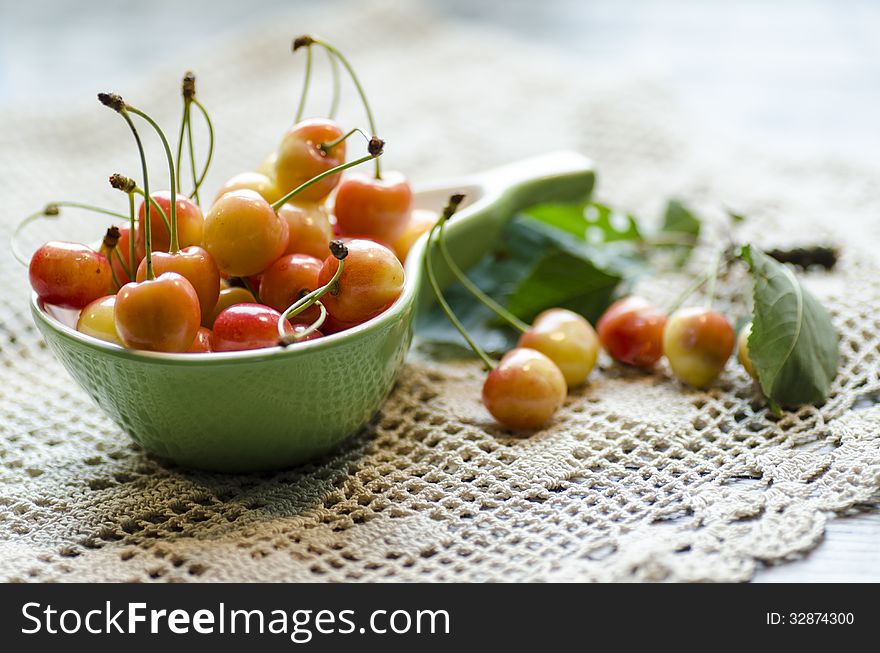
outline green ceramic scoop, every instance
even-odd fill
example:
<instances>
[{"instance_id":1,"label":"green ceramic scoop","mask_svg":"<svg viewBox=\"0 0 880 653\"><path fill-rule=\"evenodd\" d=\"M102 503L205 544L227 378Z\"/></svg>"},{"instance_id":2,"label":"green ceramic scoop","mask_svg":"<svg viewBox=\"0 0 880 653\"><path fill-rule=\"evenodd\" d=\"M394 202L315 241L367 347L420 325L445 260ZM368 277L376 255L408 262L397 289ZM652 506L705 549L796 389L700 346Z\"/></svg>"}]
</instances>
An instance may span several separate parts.
<instances>
[{"instance_id":1,"label":"green ceramic scoop","mask_svg":"<svg viewBox=\"0 0 880 653\"><path fill-rule=\"evenodd\" d=\"M423 270L425 236L412 249L406 265L406 284L400 299L381 315L348 331L288 347L239 352L186 355L127 350L76 332L73 313L42 305L34 294L31 305L35 321L47 342L71 375L120 427L147 450L187 467L230 472L247 472L289 467L323 454L368 423L392 388L410 345L414 313L432 299ZM578 201L591 193L595 178L591 162L577 153L561 152L526 160L476 175L432 186L416 194L416 206L439 211L453 192L466 193L465 203L447 227L449 248L464 268L474 265L495 241L504 222L525 206L548 201ZM438 269L439 279L448 283L447 270Z\"/></svg>"}]
</instances>

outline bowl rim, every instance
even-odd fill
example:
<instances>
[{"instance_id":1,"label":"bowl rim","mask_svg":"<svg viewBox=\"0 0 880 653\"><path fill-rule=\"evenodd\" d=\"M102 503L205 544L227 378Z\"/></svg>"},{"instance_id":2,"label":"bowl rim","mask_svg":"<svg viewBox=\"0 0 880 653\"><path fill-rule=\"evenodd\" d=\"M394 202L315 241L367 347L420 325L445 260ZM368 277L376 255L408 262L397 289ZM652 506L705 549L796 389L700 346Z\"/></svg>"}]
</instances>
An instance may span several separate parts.
<instances>
[{"instance_id":1,"label":"bowl rim","mask_svg":"<svg viewBox=\"0 0 880 653\"><path fill-rule=\"evenodd\" d=\"M381 329L400 319L406 308L414 304L417 290L420 284L423 254L426 246L427 234L422 234L411 248L404 265L405 277L403 292L385 311L364 322L346 330L286 347L276 346L257 349L227 352L191 353L170 353L131 349L79 332L48 313L35 291L31 292L31 309L36 319L53 331L63 337L113 357L137 360L141 362L207 366L231 363L248 363L283 357L295 357L334 346L345 339L356 339L358 335ZM473 198L459 213L461 219L482 209L493 200L482 186L470 180L462 180L458 183L433 184L420 189L413 194L417 197L468 188Z\"/></svg>"}]
</instances>

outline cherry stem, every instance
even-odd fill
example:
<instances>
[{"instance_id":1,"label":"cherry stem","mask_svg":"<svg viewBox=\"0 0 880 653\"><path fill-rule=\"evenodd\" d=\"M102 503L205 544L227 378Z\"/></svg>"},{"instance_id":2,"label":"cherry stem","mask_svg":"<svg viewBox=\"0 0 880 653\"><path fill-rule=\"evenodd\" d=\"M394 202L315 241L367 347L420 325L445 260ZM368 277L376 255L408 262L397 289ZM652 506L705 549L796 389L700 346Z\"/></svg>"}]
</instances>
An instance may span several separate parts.
<instances>
[{"instance_id":1,"label":"cherry stem","mask_svg":"<svg viewBox=\"0 0 880 653\"><path fill-rule=\"evenodd\" d=\"M315 305L319 308L320 315L314 322L301 332L288 333L284 331L284 324L286 320L283 316L278 320L279 342L280 346L285 347L290 344L300 341L318 330L324 323L328 314L325 305L320 301L315 301Z\"/></svg>"},{"instance_id":2,"label":"cherry stem","mask_svg":"<svg viewBox=\"0 0 880 653\"><path fill-rule=\"evenodd\" d=\"M251 282L247 277L239 277L246 290L248 290L254 297L257 303L263 303L258 293Z\"/></svg>"},{"instance_id":3,"label":"cherry stem","mask_svg":"<svg viewBox=\"0 0 880 653\"><path fill-rule=\"evenodd\" d=\"M108 93L99 93L97 97L101 103L119 113L127 123L134 137L138 150L142 169L144 188L143 192L145 197L149 197L149 183L147 163L143 145L138 132L128 112L126 103L118 94ZM151 281L154 277L151 252L152 241L150 213L151 203L145 202L145 225L144 232L146 271L146 279ZM174 182L172 173L172 187Z\"/></svg>"},{"instance_id":4,"label":"cherry stem","mask_svg":"<svg viewBox=\"0 0 880 653\"><path fill-rule=\"evenodd\" d=\"M339 261L337 269L331 279L324 285L308 293L296 301L283 312L279 318L278 324L279 336L284 337L283 325L284 321L296 316L318 302L320 298L329 292L337 293L339 280L343 271L348 250L341 241L335 240L330 243L331 254Z\"/></svg>"},{"instance_id":5,"label":"cherry stem","mask_svg":"<svg viewBox=\"0 0 880 653\"><path fill-rule=\"evenodd\" d=\"M168 164L170 184L173 196L170 203L171 208L170 213L170 243L169 252L174 253L179 250L179 245L177 229L177 207L176 178L174 160L171 148L166 136L161 128L149 115L133 106L126 103L126 110L139 116L145 120L156 132L159 136L164 147Z\"/></svg>"},{"instance_id":6,"label":"cherry stem","mask_svg":"<svg viewBox=\"0 0 880 653\"><path fill-rule=\"evenodd\" d=\"M213 158L215 143L215 136L213 124L206 109L196 97L192 97L192 102L199 110L205 120L208 131L209 139L208 151L204 165L193 190L189 197L195 197L205 179Z\"/></svg>"},{"instance_id":7,"label":"cherry stem","mask_svg":"<svg viewBox=\"0 0 880 653\"><path fill-rule=\"evenodd\" d=\"M17 261L25 267L29 267L30 263L28 257L24 256L19 247L19 237L26 226L35 221L42 218L54 218L58 216L59 212L56 204L49 204L42 210L29 215L19 222L10 238L10 244L12 252Z\"/></svg>"},{"instance_id":8,"label":"cherry stem","mask_svg":"<svg viewBox=\"0 0 880 653\"><path fill-rule=\"evenodd\" d=\"M191 196L199 207L201 207L199 193L198 174L196 170L195 152L191 119L188 117L186 128L187 132L188 147L190 162L191 172L193 183L193 188Z\"/></svg>"},{"instance_id":9,"label":"cherry stem","mask_svg":"<svg viewBox=\"0 0 880 653\"><path fill-rule=\"evenodd\" d=\"M441 253L447 266L459 282L476 298L514 328L524 333L528 330L529 326L477 287L465 274L453 259L447 245L445 237L445 224L452 216L464 195L454 195L450 200L450 204L438 220L438 242ZM453 198L460 198L453 204Z\"/></svg>"},{"instance_id":10,"label":"cherry stem","mask_svg":"<svg viewBox=\"0 0 880 653\"><path fill-rule=\"evenodd\" d=\"M62 207L77 208L90 211L101 214L123 219L127 219L129 217L121 213L88 204L72 201L53 201L48 204L47 207Z\"/></svg>"},{"instance_id":11,"label":"cherry stem","mask_svg":"<svg viewBox=\"0 0 880 653\"><path fill-rule=\"evenodd\" d=\"M331 70L332 82L332 98L328 116L331 119L335 119L338 110L340 98L340 82L339 65L335 56L329 51L325 51L327 55Z\"/></svg>"},{"instance_id":12,"label":"cherry stem","mask_svg":"<svg viewBox=\"0 0 880 653\"><path fill-rule=\"evenodd\" d=\"M129 242L129 273L131 281L135 281L136 275L136 225L134 192L128 192L129 206L129 219L130 223Z\"/></svg>"},{"instance_id":13,"label":"cherry stem","mask_svg":"<svg viewBox=\"0 0 880 653\"><path fill-rule=\"evenodd\" d=\"M136 187L132 192L141 196L153 209L157 211L159 215L162 219L165 227L169 234L171 233L171 227L167 216L164 210L153 197L147 195L144 189ZM144 218L148 218L146 214Z\"/></svg>"},{"instance_id":14,"label":"cherry stem","mask_svg":"<svg viewBox=\"0 0 880 653\"><path fill-rule=\"evenodd\" d=\"M316 176L297 187L271 205L273 209L277 210L292 198L307 188L322 180L345 170L381 156L383 150L384 142L374 137L371 141L371 150L369 154L360 158L340 165L330 169ZM379 144L375 150L373 144L377 140Z\"/></svg>"},{"instance_id":15,"label":"cherry stem","mask_svg":"<svg viewBox=\"0 0 880 653\"><path fill-rule=\"evenodd\" d=\"M477 345L453 311L446 300L441 290L434 271L432 250L435 233L438 229L438 225L434 225L429 232L425 259L425 266L429 282L438 302L446 316L463 337L474 352L482 361L489 370L495 369L496 364L486 353L482 348Z\"/></svg>"},{"instance_id":16,"label":"cherry stem","mask_svg":"<svg viewBox=\"0 0 880 653\"><path fill-rule=\"evenodd\" d=\"M176 183L174 189L177 193L181 193L181 181L180 176L184 138L186 127L189 121L190 109L190 101L184 96L184 105L178 137L176 156Z\"/></svg>"},{"instance_id":17,"label":"cherry stem","mask_svg":"<svg viewBox=\"0 0 880 653\"><path fill-rule=\"evenodd\" d=\"M301 121L305 108L308 91L310 84L312 68L312 49L310 44L306 48L306 61L305 76L300 99L295 119L296 124Z\"/></svg>"},{"instance_id":18,"label":"cherry stem","mask_svg":"<svg viewBox=\"0 0 880 653\"><path fill-rule=\"evenodd\" d=\"M671 314L676 310L695 292L715 276L717 276L717 272L720 265L729 263L734 257L729 255L724 257L720 250L715 259L715 263L710 271L705 272L694 280L667 308L666 313ZM713 280L711 291L714 296L714 282ZM712 303L711 298L707 308L711 308Z\"/></svg>"},{"instance_id":19,"label":"cherry stem","mask_svg":"<svg viewBox=\"0 0 880 653\"><path fill-rule=\"evenodd\" d=\"M709 284L707 292L708 295L706 309L711 310L712 309L716 293L716 288L718 273L722 257L722 250L719 249L713 258L713 261L710 269Z\"/></svg>"},{"instance_id":20,"label":"cherry stem","mask_svg":"<svg viewBox=\"0 0 880 653\"><path fill-rule=\"evenodd\" d=\"M371 138L362 129L355 127L345 134L334 140L318 145L318 149L325 155L329 154L329 151L341 143L345 141L354 134L358 133L362 135L369 144Z\"/></svg>"},{"instance_id":21,"label":"cherry stem","mask_svg":"<svg viewBox=\"0 0 880 653\"><path fill-rule=\"evenodd\" d=\"M311 37L300 37L310 40L309 46L313 43L321 46L337 59L341 63L348 73L362 101L368 120L371 131L374 135L378 133L376 127L375 122L366 94L354 70L348 61L340 51L333 46L323 40ZM375 163L375 175L376 179L381 179L381 171L378 158Z\"/></svg>"}]
</instances>

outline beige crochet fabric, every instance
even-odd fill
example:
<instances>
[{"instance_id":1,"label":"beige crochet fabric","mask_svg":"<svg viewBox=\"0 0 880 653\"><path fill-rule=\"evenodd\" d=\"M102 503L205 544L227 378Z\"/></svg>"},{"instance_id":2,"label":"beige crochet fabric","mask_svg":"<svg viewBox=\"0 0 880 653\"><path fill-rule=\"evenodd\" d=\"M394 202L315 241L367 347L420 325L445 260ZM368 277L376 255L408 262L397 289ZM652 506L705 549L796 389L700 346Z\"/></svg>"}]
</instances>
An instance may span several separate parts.
<instances>
[{"instance_id":1,"label":"beige crochet fabric","mask_svg":"<svg viewBox=\"0 0 880 653\"><path fill-rule=\"evenodd\" d=\"M724 143L720 134L699 133L661 86L606 71L585 73L557 55L503 36L444 23L421 7L359 2L335 14L300 12L215 47L211 52L115 90L149 110L171 130L178 116L178 77L189 66L198 72L200 95L215 115L219 138L211 189L232 173L255 166L272 147L294 112L302 67L289 56L289 37L306 30L325 34L352 56L375 100L380 131L388 141L387 164L404 169L417 181L466 173L542 151L573 147L596 159L603 200L652 216L670 194L684 197L707 218L719 218L721 201L753 216L745 230L764 246L832 239L843 247L844 257L833 275L810 274L808 284L831 307L841 335L841 372L828 403L774 418L735 362L708 393L683 389L662 366L654 376L638 375L604 363L585 388L575 391L551 427L530 437L515 437L492 424L479 402L481 374L474 363L429 361L415 354L375 422L323 461L274 474L224 476L172 469L144 454L90 403L39 340L28 313L26 275L4 250L0 301L0 579L97 581L334 580L745 580L761 561L779 561L806 553L821 540L826 519L872 497L880 484L880 333L878 265L872 248L880 244L877 173L813 160L792 162ZM74 198L119 204L104 180L113 171L136 174L138 165L124 124L90 98L75 99L63 115L44 106L0 116L0 182L3 186L2 239L18 219L51 199ZM102 223L70 213L68 219L44 225L31 243L53 237L94 238ZM679 276L657 278L646 292L672 297L687 281ZM364 122L352 92L347 92L347 123ZM744 311L731 278L724 286L731 311Z\"/></svg>"}]
</instances>

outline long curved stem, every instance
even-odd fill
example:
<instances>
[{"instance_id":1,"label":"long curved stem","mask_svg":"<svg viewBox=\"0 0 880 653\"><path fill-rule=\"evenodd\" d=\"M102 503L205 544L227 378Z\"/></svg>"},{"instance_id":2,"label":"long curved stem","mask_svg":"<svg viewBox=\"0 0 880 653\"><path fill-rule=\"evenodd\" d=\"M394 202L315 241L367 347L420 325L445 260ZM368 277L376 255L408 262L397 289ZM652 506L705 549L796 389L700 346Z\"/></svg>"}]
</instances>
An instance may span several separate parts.
<instances>
[{"instance_id":1,"label":"long curved stem","mask_svg":"<svg viewBox=\"0 0 880 653\"><path fill-rule=\"evenodd\" d=\"M330 176L334 175L347 169L361 164L379 156L380 155L369 154L360 158L340 165L330 169L320 174L305 182L272 204L273 209L277 210L292 198L307 188L320 181Z\"/></svg>"},{"instance_id":2,"label":"long curved stem","mask_svg":"<svg viewBox=\"0 0 880 653\"><path fill-rule=\"evenodd\" d=\"M209 139L208 151L204 165L197 181L193 193L189 196L193 198L203 183L212 162L215 144L215 136L213 124L206 109L197 98L193 97L192 102L201 112L205 120L208 131Z\"/></svg>"},{"instance_id":3,"label":"long curved stem","mask_svg":"<svg viewBox=\"0 0 880 653\"><path fill-rule=\"evenodd\" d=\"M199 192L198 174L196 170L195 151L193 139L193 134L191 120L188 106L187 111L188 114L186 128L191 172L193 184L193 189L190 196L195 200L196 204L201 207ZM181 174L178 168L178 176Z\"/></svg>"},{"instance_id":4,"label":"long curved stem","mask_svg":"<svg viewBox=\"0 0 880 653\"><path fill-rule=\"evenodd\" d=\"M130 280L134 281L136 276L136 241L135 234L136 228L135 207L134 192L128 192L129 204L129 220L130 224L129 241L129 270Z\"/></svg>"},{"instance_id":5,"label":"long curved stem","mask_svg":"<svg viewBox=\"0 0 880 653\"><path fill-rule=\"evenodd\" d=\"M164 147L168 164L170 184L173 196L170 205L170 244L169 251L173 253L179 251L179 245L177 229L177 204L175 188L176 188L176 178L174 160L171 148L167 139L163 131L160 127L149 115L133 106L126 104L126 110L146 120L159 136Z\"/></svg>"},{"instance_id":6,"label":"long curved stem","mask_svg":"<svg viewBox=\"0 0 880 653\"><path fill-rule=\"evenodd\" d=\"M453 259L448 249L445 237L445 217L441 217L438 223L438 245L445 262L457 280L477 299L516 329L523 333L528 330L529 326L485 293L470 280Z\"/></svg>"},{"instance_id":7,"label":"long curved stem","mask_svg":"<svg viewBox=\"0 0 880 653\"><path fill-rule=\"evenodd\" d=\"M72 201L55 201L51 202L46 206L77 208L90 211L101 214L122 219L126 219L129 217L124 214L88 204Z\"/></svg>"},{"instance_id":8,"label":"long curved stem","mask_svg":"<svg viewBox=\"0 0 880 653\"><path fill-rule=\"evenodd\" d=\"M319 309L320 313L318 318L304 330L298 333L286 333L284 330L284 324L288 318L283 315L278 322L278 328L280 343L283 345L288 344L288 339L292 339L295 342L303 339L310 335L319 329L324 323L328 314L325 305L320 301L316 299L315 304Z\"/></svg>"},{"instance_id":9,"label":"long curved stem","mask_svg":"<svg viewBox=\"0 0 880 653\"><path fill-rule=\"evenodd\" d=\"M331 70L332 84L332 96L330 108L328 114L329 119L335 119L339 106L341 92L341 83L339 71L339 65L335 56L329 51L325 50L327 54Z\"/></svg>"},{"instance_id":10,"label":"long curved stem","mask_svg":"<svg viewBox=\"0 0 880 653\"><path fill-rule=\"evenodd\" d=\"M136 128L127 110L123 110L118 112L126 121L135 139L141 162L143 178L143 193L146 198L150 198L148 171L145 154L142 142ZM146 269L146 279L151 281L154 277L151 252L152 248L151 221L151 201L145 202L145 215L144 234Z\"/></svg>"},{"instance_id":11,"label":"long curved stem","mask_svg":"<svg viewBox=\"0 0 880 653\"><path fill-rule=\"evenodd\" d=\"M56 217L58 213L46 213L46 208L27 216L21 220L14 230L10 238L10 245L13 255L19 263L26 267L30 264L28 257L24 256L19 247L19 237L26 226L39 219L45 217Z\"/></svg>"},{"instance_id":12,"label":"long curved stem","mask_svg":"<svg viewBox=\"0 0 880 653\"><path fill-rule=\"evenodd\" d=\"M709 284L707 292L708 296L707 303L707 309L711 310L715 299L717 279L722 256L722 252L720 248L714 257L710 270L710 274L708 282Z\"/></svg>"},{"instance_id":13,"label":"long curved stem","mask_svg":"<svg viewBox=\"0 0 880 653\"><path fill-rule=\"evenodd\" d=\"M436 277L433 265L433 259L432 252L434 244L433 240L438 227L436 224L429 232L424 261L429 283L441 308L444 312L446 316L463 337L474 352L478 355L489 370L495 369L496 364L476 342L471 337L463 325L459 320L451 308L443 295Z\"/></svg>"},{"instance_id":14,"label":"long curved stem","mask_svg":"<svg viewBox=\"0 0 880 653\"><path fill-rule=\"evenodd\" d=\"M355 127L335 140L322 143L318 145L318 149L325 155L336 146L345 141L354 134L357 133L361 134L369 143L371 137L365 133L362 129Z\"/></svg>"},{"instance_id":15,"label":"long curved stem","mask_svg":"<svg viewBox=\"0 0 880 653\"><path fill-rule=\"evenodd\" d=\"M301 313L318 302L321 297L335 289L344 268L344 258L338 259L339 263L336 271L331 279L323 286L303 296L286 309L280 316L278 323L279 336L283 337L283 322Z\"/></svg>"},{"instance_id":16,"label":"long curved stem","mask_svg":"<svg viewBox=\"0 0 880 653\"><path fill-rule=\"evenodd\" d=\"M184 108L182 114L180 129L178 137L176 156L176 184L174 189L177 193L181 193L181 185L180 172L181 168L183 147L185 130L189 121L190 111L190 101L184 98Z\"/></svg>"},{"instance_id":17,"label":"long curved stem","mask_svg":"<svg viewBox=\"0 0 880 653\"><path fill-rule=\"evenodd\" d=\"M362 101L368 120L369 126L374 136L378 133L376 127L375 120L364 90L357 75L348 61L340 51L328 43L320 39L312 38L313 42L324 48L331 54L341 63L348 73ZM379 162L377 158L375 165L375 177L381 180L381 171Z\"/></svg>"},{"instance_id":18,"label":"long curved stem","mask_svg":"<svg viewBox=\"0 0 880 653\"><path fill-rule=\"evenodd\" d=\"M305 76L300 99L295 119L296 124L301 121L305 108L308 91L311 79L312 63L312 49L310 45L306 49L306 63Z\"/></svg>"}]
</instances>

